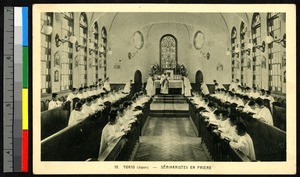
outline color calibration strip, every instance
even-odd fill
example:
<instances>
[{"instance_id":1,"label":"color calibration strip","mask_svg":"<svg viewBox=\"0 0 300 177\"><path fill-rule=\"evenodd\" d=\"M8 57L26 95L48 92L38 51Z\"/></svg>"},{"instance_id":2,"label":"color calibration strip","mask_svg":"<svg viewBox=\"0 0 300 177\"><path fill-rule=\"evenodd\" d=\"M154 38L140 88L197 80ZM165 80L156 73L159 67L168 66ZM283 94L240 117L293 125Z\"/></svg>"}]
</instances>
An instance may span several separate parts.
<instances>
[{"instance_id":1,"label":"color calibration strip","mask_svg":"<svg viewBox=\"0 0 300 177\"><path fill-rule=\"evenodd\" d=\"M22 35L23 39L22 46L23 44L22 50L23 48L22 52L23 58L22 56L23 61L22 68L23 79L22 100L22 168L22 172L28 172L28 135L29 137L28 128L28 91L28 7L22 7Z\"/></svg>"},{"instance_id":2,"label":"color calibration strip","mask_svg":"<svg viewBox=\"0 0 300 177\"><path fill-rule=\"evenodd\" d=\"M3 141L4 148L3 155L3 168L4 172L28 172L28 7L4 7L4 59L3 57L4 64L4 87L3 91L4 95L4 115L3 128L4 126Z\"/></svg>"}]
</instances>

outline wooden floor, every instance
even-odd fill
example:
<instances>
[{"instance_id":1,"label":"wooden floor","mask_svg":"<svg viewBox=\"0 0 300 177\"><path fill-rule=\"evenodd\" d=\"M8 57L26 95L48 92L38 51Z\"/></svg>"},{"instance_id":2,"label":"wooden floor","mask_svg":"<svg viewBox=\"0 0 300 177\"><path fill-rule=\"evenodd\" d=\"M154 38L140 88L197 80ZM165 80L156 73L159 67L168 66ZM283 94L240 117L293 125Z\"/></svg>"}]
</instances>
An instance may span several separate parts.
<instances>
[{"instance_id":1,"label":"wooden floor","mask_svg":"<svg viewBox=\"0 0 300 177\"><path fill-rule=\"evenodd\" d=\"M196 136L194 130L188 117L164 118L166 117L150 117L147 124L145 128L144 135L140 137L140 146L134 159L134 161L208 161L208 160L200 144L200 138Z\"/></svg>"}]
</instances>

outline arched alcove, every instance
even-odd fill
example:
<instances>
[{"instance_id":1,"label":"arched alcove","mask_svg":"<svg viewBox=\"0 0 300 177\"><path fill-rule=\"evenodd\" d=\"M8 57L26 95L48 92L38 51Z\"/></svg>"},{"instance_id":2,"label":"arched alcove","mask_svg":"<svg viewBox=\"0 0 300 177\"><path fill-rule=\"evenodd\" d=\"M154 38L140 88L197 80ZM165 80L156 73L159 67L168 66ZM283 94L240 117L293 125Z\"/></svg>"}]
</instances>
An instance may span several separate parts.
<instances>
[{"instance_id":1,"label":"arched alcove","mask_svg":"<svg viewBox=\"0 0 300 177\"><path fill-rule=\"evenodd\" d=\"M200 84L203 80L203 73L199 70L198 70L195 75L195 87L197 87L193 89L196 89L198 91L199 90L200 92Z\"/></svg>"},{"instance_id":2,"label":"arched alcove","mask_svg":"<svg viewBox=\"0 0 300 177\"><path fill-rule=\"evenodd\" d=\"M136 70L134 74L134 84L133 89L134 87L134 92L138 92L141 91L142 87L142 74L140 70Z\"/></svg>"},{"instance_id":3,"label":"arched alcove","mask_svg":"<svg viewBox=\"0 0 300 177\"><path fill-rule=\"evenodd\" d=\"M196 73L195 78L195 83L199 83L200 84L203 80L203 74L199 69Z\"/></svg>"}]
</instances>

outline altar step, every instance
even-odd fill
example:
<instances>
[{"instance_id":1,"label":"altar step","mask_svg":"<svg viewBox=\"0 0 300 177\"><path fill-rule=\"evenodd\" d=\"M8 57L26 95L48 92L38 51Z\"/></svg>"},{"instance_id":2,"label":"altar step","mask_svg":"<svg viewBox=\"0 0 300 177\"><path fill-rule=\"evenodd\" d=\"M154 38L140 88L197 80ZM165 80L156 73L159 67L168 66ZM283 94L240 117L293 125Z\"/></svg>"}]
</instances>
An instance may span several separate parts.
<instances>
[{"instance_id":1,"label":"altar step","mask_svg":"<svg viewBox=\"0 0 300 177\"><path fill-rule=\"evenodd\" d=\"M155 96L153 99L153 103L185 103L187 102L186 98L181 95L169 96L171 95L166 96L168 95L164 95L160 96Z\"/></svg>"},{"instance_id":2,"label":"altar step","mask_svg":"<svg viewBox=\"0 0 300 177\"><path fill-rule=\"evenodd\" d=\"M150 105L150 109L151 111L158 110L164 110L177 111L175 110L180 111L188 111L189 107L189 105L185 102L171 102L165 101L163 102L152 102Z\"/></svg>"},{"instance_id":3,"label":"altar step","mask_svg":"<svg viewBox=\"0 0 300 177\"><path fill-rule=\"evenodd\" d=\"M181 102L185 102L188 100L182 95L166 95L160 94L162 95L156 95L153 97L153 101L155 102L160 101L166 101Z\"/></svg>"},{"instance_id":4,"label":"altar step","mask_svg":"<svg viewBox=\"0 0 300 177\"><path fill-rule=\"evenodd\" d=\"M181 98L185 98L181 95L175 94L157 94L159 95L155 95L154 98L168 97L172 97Z\"/></svg>"},{"instance_id":5,"label":"altar step","mask_svg":"<svg viewBox=\"0 0 300 177\"><path fill-rule=\"evenodd\" d=\"M189 106L185 97L181 95L175 95L170 94L166 95L155 95L151 104L150 105L150 116L161 117L176 117L189 116Z\"/></svg>"},{"instance_id":6,"label":"altar step","mask_svg":"<svg viewBox=\"0 0 300 177\"><path fill-rule=\"evenodd\" d=\"M164 117L168 118L181 117L185 117L189 116L189 111L187 110L153 110L149 112L149 116L152 117Z\"/></svg>"}]
</instances>

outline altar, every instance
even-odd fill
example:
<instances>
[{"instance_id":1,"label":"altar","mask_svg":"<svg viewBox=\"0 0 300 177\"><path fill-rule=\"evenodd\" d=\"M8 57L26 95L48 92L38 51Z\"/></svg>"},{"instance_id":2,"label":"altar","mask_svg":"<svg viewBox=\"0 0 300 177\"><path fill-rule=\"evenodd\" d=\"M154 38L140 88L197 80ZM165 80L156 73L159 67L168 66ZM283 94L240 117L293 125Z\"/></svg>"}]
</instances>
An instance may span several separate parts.
<instances>
[{"instance_id":1,"label":"altar","mask_svg":"<svg viewBox=\"0 0 300 177\"><path fill-rule=\"evenodd\" d=\"M182 80L180 79L170 79L169 82L169 94L181 94L182 88ZM156 90L156 94L159 94L160 92L161 85L160 84L160 80L156 80L155 79L154 84Z\"/></svg>"},{"instance_id":2,"label":"altar","mask_svg":"<svg viewBox=\"0 0 300 177\"><path fill-rule=\"evenodd\" d=\"M162 74L167 74L169 78L169 82L168 91L169 94L181 94L182 92L182 82L183 82L182 78L187 75L187 70L185 66L177 63L176 44L174 44L175 40L169 37L171 36L166 36L166 40L164 44L163 46L162 44L160 63L154 63L151 68L151 73L149 73L153 76L154 80L155 94L160 94L161 88L160 79L162 76Z\"/></svg>"}]
</instances>

